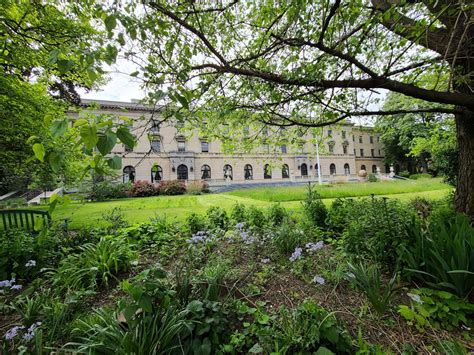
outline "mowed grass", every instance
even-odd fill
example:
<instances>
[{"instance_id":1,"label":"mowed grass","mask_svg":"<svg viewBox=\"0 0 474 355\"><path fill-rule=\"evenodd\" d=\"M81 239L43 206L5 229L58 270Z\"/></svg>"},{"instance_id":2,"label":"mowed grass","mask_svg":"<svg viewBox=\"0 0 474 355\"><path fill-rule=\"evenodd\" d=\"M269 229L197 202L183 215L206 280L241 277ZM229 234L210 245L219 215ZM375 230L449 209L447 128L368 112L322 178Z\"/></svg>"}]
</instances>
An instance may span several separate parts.
<instances>
[{"instance_id":1,"label":"mowed grass","mask_svg":"<svg viewBox=\"0 0 474 355\"><path fill-rule=\"evenodd\" d=\"M376 182L338 184L317 186L317 190L323 199L328 199L342 197L357 197L375 195L388 195L440 190L450 189L448 185L442 182L441 178L433 178L431 179L407 180L384 181ZM233 191L228 193L231 195L251 198L257 200L273 202L300 201L304 199L307 191L306 185L299 185L294 187L275 187L251 188Z\"/></svg>"},{"instance_id":2,"label":"mowed grass","mask_svg":"<svg viewBox=\"0 0 474 355\"><path fill-rule=\"evenodd\" d=\"M191 213L204 214L211 206L217 206L230 211L235 204L240 203L246 206L255 206L259 208L268 208L277 201L282 206L296 213L300 212L301 202L304 198L306 191L304 186L294 186L296 187L274 188L245 189L223 194L164 196L141 198L135 198L89 203L72 202L66 205L58 205L52 217L57 220L68 218L72 228L88 225L104 225L103 214L115 208L119 208L128 222L133 223L144 222L155 216L165 216L173 220L182 221ZM375 183L328 186L318 187L324 202L329 207L336 197L366 197L373 193L377 195L407 201L419 196L431 199L438 199L443 197L451 191L450 187L437 179L428 180L383 182ZM385 192L381 193L383 186L387 186Z\"/></svg>"}]
</instances>

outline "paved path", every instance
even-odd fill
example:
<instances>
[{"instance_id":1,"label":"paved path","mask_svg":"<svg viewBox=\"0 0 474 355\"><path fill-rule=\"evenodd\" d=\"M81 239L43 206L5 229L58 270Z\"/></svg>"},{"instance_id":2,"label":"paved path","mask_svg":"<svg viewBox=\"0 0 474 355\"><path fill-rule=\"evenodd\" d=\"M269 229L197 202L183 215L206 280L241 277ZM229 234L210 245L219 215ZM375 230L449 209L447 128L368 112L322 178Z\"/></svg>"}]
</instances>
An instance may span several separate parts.
<instances>
[{"instance_id":1,"label":"paved path","mask_svg":"<svg viewBox=\"0 0 474 355\"><path fill-rule=\"evenodd\" d=\"M293 181L295 182L289 181L291 182L283 182L261 183L251 183L233 184L225 186L221 186L211 187L211 191L218 193L228 192L233 191L239 189L248 189L264 187L282 187L289 186L306 185L309 181ZM313 182L311 183L317 185L317 182Z\"/></svg>"}]
</instances>

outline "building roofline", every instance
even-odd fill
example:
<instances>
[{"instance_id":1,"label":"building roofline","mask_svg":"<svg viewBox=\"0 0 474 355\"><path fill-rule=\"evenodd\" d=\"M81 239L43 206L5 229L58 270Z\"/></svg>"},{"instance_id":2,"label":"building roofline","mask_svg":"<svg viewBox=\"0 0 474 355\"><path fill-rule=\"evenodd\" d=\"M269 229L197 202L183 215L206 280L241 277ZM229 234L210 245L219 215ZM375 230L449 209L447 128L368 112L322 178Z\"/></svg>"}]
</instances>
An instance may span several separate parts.
<instances>
[{"instance_id":1,"label":"building roofline","mask_svg":"<svg viewBox=\"0 0 474 355\"><path fill-rule=\"evenodd\" d=\"M92 106L96 104L102 109L116 109L120 110L139 111L153 111L152 107L144 105L138 102L133 102L113 101L109 100L87 99L81 99L80 106L85 108Z\"/></svg>"}]
</instances>

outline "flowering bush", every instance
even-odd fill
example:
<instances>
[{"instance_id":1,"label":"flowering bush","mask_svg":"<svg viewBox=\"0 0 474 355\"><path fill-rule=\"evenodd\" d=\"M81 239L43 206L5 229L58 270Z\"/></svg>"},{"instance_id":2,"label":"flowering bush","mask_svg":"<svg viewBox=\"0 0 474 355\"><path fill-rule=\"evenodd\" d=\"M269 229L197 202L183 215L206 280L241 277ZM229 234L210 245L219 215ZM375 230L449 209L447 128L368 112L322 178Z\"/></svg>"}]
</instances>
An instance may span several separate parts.
<instances>
[{"instance_id":1,"label":"flowering bush","mask_svg":"<svg viewBox=\"0 0 474 355\"><path fill-rule=\"evenodd\" d=\"M123 198L127 197L127 193L132 187L132 183L115 183L107 181L103 181L101 182L93 183L88 190L86 195L87 199L94 201L101 201L111 199L116 199Z\"/></svg>"},{"instance_id":2,"label":"flowering bush","mask_svg":"<svg viewBox=\"0 0 474 355\"><path fill-rule=\"evenodd\" d=\"M155 186L149 182L143 180L139 180L134 182L131 188L127 191L127 195L131 197L147 197L157 195L159 190L155 188Z\"/></svg>"},{"instance_id":3,"label":"flowering bush","mask_svg":"<svg viewBox=\"0 0 474 355\"><path fill-rule=\"evenodd\" d=\"M170 181L161 181L157 188L158 190L160 195L180 195L185 193L186 191L186 187L185 183L180 181L174 180Z\"/></svg>"},{"instance_id":4,"label":"flowering bush","mask_svg":"<svg viewBox=\"0 0 474 355\"><path fill-rule=\"evenodd\" d=\"M204 181L192 181L194 182L190 182L187 186L187 193L194 195L199 195L203 193L207 193L210 192L208 183Z\"/></svg>"}]
</instances>

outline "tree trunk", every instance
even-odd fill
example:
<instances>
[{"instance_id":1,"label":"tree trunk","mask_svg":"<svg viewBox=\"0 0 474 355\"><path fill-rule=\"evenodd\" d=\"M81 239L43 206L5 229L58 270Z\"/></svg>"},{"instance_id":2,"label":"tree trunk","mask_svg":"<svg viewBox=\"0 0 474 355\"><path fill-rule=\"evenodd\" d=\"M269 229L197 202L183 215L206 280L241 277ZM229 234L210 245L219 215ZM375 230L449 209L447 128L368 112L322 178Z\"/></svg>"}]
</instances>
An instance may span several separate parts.
<instances>
[{"instance_id":1,"label":"tree trunk","mask_svg":"<svg viewBox=\"0 0 474 355\"><path fill-rule=\"evenodd\" d=\"M457 138L459 149L459 167L457 181L457 186L455 196L455 207L458 212L462 212L469 216L472 222L474 223L474 112L467 110L465 114L458 114L455 118L457 133Z\"/></svg>"}]
</instances>

